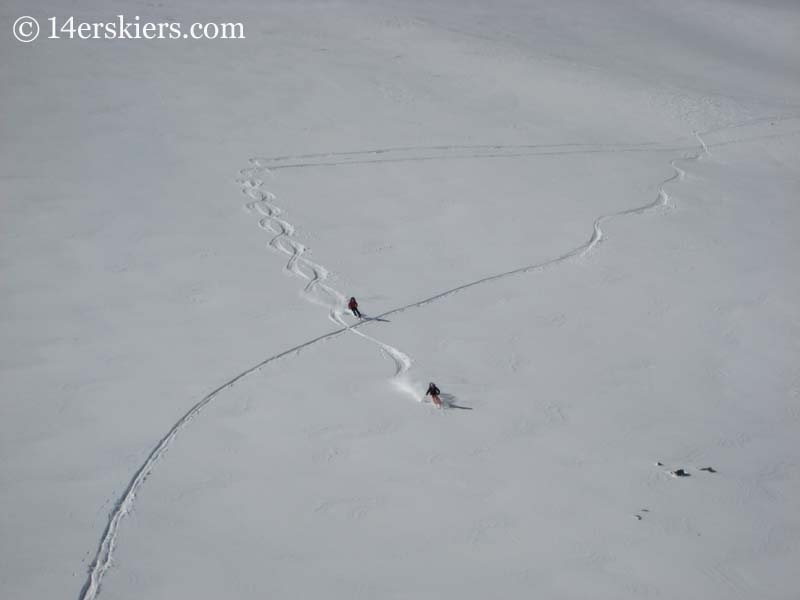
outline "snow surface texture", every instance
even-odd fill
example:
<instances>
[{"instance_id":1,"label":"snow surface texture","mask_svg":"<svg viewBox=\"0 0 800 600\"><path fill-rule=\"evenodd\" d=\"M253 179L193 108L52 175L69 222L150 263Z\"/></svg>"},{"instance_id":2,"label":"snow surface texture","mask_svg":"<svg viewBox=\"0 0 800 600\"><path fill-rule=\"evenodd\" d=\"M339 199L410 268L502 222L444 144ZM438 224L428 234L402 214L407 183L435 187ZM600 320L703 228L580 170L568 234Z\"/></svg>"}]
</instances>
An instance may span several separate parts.
<instances>
[{"instance_id":1,"label":"snow surface texture","mask_svg":"<svg viewBox=\"0 0 800 600\"><path fill-rule=\"evenodd\" d=\"M699 598L796 598L800 537L796 503L800 487L800 308L798 220L800 106L796 39L800 9L790 2L572 2L561 3L427 3L226 5L224 18L214 6L141 7L147 20L241 20L247 25L247 41L174 44L48 43L26 45L2 39L4 81L2 139L0 376L2 384L0 596L14 598L396 597ZM422 396L431 378L443 388L447 404L473 411L436 410ZM13 2L1 12L4 27L31 10ZM353 294L370 317L358 323L345 309ZM109 17L99 5L83 18ZM246 197L239 212L234 183Z\"/></svg>"}]
</instances>

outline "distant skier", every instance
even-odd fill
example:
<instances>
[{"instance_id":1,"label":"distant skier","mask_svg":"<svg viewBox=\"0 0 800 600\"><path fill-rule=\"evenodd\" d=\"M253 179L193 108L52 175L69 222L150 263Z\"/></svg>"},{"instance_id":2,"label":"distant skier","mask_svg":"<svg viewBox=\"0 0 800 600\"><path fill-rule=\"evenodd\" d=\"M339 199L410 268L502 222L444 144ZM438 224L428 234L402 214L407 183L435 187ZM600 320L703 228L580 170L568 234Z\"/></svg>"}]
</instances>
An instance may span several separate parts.
<instances>
[{"instance_id":1,"label":"distant skier","mask_svg":"<svg viewBox=\"0 0 800 600\"><path fill-rule=\"evenodd\" d=\"M443 407L443 403L440 397L441 392L435 383L431 382L426 392L426 396L430 395L431 399L435 406L441 408Z\"/></svg>"},{"instance_id":2,"label":"distant skier","mask_svg":"<svg viewBox=\"0 0 800 600\"><path fill-rule=\"evenodd\" d=\"M351 297L349 301L348 306L349 310L358 318L362 318L362 314L359 310L357 301L356 301L355 297Z\"/></svg>"}]
</instances>

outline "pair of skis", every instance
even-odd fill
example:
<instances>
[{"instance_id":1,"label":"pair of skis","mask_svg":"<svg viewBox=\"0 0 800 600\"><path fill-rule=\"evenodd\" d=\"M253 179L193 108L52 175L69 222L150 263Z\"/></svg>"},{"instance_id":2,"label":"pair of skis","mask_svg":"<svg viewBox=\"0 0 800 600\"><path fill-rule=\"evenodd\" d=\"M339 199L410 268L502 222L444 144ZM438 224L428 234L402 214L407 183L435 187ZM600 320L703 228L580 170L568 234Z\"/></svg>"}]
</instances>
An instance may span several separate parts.
<instances>
[{"instance_id":1,"label":"pair of skis","mask_svg":"<svg viewBox=\"0 0 800 600\"><path fill-rule=\"evenodd\" d=\"M354 315L352 315L362 321L370 321L385 322L389 322L388 320L381 317L370 317L370 316L363 313L361 313L360 316Z\"/></svg>"},{"instance_id":2,"label":"pair of skis","mask_svg":"<svg viewBox=\"0 0 800 600\"><path fill-rule=\"evenodd\" d=\"M442 410L449 409L472 410L472 407L469 407L456 404L449 400L444 399L439 396L439 403L431 401L435 408ZM453 396L447 395L451 398Z\"/></svg>"}]
</instances>

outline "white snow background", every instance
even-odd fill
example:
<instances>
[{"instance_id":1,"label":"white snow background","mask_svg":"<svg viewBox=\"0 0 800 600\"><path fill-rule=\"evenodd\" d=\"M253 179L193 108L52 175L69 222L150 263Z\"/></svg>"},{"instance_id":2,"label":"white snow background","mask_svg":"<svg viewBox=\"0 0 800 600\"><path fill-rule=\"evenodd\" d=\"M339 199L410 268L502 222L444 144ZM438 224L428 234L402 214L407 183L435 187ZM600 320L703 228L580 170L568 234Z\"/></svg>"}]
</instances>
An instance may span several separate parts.
<instances>
[{"instance_id":1,"label":"white snow background","mask_svg":"<svg viewBox=\"0 0 800 600\"><path fill-rule=\"evenodd\" d=\"M0 597L7 600L281 598L799 599L800 595L800 239L800 4L789 0L336 1L328 2L72 2L3 0L0 17ZM101 21L119 14L151 21L243 22L245 40L46 40L21 45L10 33L19 15ZM453 406L439 411L422 397L432 379ZM372 320L357 325L343 304L353 294Z\"/></svg>"}]
</instances>

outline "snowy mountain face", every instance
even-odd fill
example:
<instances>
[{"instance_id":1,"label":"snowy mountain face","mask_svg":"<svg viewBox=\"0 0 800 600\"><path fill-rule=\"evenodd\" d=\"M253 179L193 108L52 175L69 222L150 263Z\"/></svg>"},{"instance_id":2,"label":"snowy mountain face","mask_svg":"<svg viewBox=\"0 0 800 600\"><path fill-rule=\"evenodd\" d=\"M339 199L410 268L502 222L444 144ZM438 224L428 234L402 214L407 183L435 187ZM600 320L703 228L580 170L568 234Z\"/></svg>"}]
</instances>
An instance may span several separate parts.
<instances>
[{"instance_id":1,"label":"snowy mountain face","mask_svg":"<svg viewBox=\"0 0 800 600\"><path fill-rule=\"evenodd\" d=\"M800 207L800 4L775 0L324 2L30 3L8 0L0 11L0 333L0 597L9 599L274 598L597 598L796 599L800 556L800 278L798 274ZM242 23L244 39L79 39L50 24L110 23L119 17L138 23ZM40 36L28 43L14 37L32 31L22 17L36 18ZM441 389L442 409L424 394L431 381ZM346 305L353 296L365 317L357 320Z\"/></svg>"}]
</instances>

